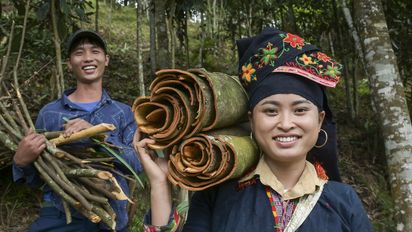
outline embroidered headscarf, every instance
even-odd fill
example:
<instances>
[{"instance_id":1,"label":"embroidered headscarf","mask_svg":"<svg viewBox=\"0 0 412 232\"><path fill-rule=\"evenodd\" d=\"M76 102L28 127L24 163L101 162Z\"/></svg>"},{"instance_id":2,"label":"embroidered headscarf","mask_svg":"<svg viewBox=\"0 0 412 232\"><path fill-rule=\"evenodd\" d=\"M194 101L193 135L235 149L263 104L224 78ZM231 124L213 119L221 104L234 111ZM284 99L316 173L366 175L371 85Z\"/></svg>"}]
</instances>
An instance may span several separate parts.
<instances>
[{"instance_id":1,"label":"embroidered headscarf","mask_svg":"<svg viewBox=\"0 0 412 232\"><path fill-rule=\"evenodd\" d=\"M249 109L251 112L258 102L263 99L274 94L286 94L291 93L299 95L310 101L317 106L319 110L325 110L325 118L322 127L328 134L328 142L321 148L314 148L309 152L310 158L322 163L330 179L340 181L340 177L337 165L336 127L333 121L332 113L328 105L324 87L335 87L339 81L342 68L342 65L323 53L315 46L309 43L299 36L272 28L266 28L258 36L242 39L237 41L239 60L239 77L249 96ZM324 141L325 136L319 136L320 144Z\"/></svg>"},{"instance_id":2,"label":"embroidered headscarf","mask_svg":"<svg viewBox=\"0 0 412 232\"><path fill-rule=\"evenodd\" d=\"M342 65L336 62L328 56L323 53L315 46L307 42L301 37L272 28L266 28L262 33L254 37L238 40L237 42L239 57L239 76L242 83L249 95L249 110L253 109L256 104L265 97L278 93L296 93L310 100L321 109L323 109L323 103L322 90L323 86L331 87L335 87L339 80ZM284 91L278 92L272 89L280 89L279 85L282 85ZM284 77L290 77L290 80ZM298 88L294 85L300 85ZM286 84L285 81L291 82Z\"/></svg>"}]
</instances>

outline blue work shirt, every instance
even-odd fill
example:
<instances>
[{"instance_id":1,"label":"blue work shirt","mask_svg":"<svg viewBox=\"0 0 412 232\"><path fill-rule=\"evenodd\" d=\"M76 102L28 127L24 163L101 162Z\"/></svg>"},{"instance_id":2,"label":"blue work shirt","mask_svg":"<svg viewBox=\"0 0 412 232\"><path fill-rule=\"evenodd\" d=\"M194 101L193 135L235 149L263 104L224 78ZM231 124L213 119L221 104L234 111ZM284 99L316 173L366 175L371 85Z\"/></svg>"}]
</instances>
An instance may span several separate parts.
<instances>
[{"instance_id":1,"label":"blue work shirt","mask_svg":"<svg viewBox=\"0 0 412 232\"><path fill-rule=\"evenodd\" d=\"M48 131L59 131L64 130L63 126L66 119L80 118L94 125L102 123L109 123L115 125L116 129L110 132L107 142L116 146L120 152L122 156L137 173L141 172L142 168L132 144L134 133L137 128L130 106L111 99L104 89L101 100L92 111L88 111L69 100L68 97L75 89L64 91L64 95L61 98L50 103L45 106L40 110L36 123L36 129ZM15 182L25 183L32 187L38 187L43 183L33 165L25 167L19 167L13 164L13 177ZM122 229L126 226L128 221L127 206L128 201L113 200L109 199L110 203L116 213L116 230ZM49 201L54 203L55 207L64 212L60 196L52 191L48 186L45 186L43 197L45 201ZM114 173L114 175L125 193L129 195L129 188L126 180L122 177ZM119 163L116 167L117 171L129 174ZM103 224L101 228L106 228Z\"/></svg>"}]
</instances>

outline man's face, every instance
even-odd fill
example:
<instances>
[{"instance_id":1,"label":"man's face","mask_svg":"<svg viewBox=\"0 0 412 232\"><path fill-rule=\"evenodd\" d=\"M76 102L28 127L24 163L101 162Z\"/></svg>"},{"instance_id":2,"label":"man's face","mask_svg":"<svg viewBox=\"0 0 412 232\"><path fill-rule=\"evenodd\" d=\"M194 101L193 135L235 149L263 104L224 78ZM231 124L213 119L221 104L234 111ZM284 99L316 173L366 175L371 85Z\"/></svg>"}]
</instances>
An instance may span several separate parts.
<instances>
[{"instance_id":1,"label":"man's face","mask_svg":"<svg viewBox=\"0 0 412 232\"><path fill-rule=\"evenodd\" d=\"M68 62L68 66L75 76L78 82L89 84L94 82L98 82L102 79L105 69L109 62L109 56L105 54L104 50L100 47L95 44L91 43L87 40L85 40L72 49Z\"/></svg>"}]
</instances>

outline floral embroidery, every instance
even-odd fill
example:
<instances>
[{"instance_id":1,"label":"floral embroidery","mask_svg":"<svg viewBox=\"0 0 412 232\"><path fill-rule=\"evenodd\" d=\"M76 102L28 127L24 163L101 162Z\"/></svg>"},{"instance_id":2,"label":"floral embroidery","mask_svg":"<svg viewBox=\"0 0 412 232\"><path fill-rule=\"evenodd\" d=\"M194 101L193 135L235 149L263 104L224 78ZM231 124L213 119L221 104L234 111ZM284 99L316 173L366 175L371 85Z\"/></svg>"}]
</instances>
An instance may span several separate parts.
<instances>
[{"instance_id":1,"label":"floral embroidery","mask_svg":"<svg viewBox=\"0 0 412 232\"><path fill-rule=\"evenodd\" d=\"M248 82L250 82L252 80L256 80L255 73L256 70L254 69L250 63L246 66L242 66L242 79Z\"/></svg>"},{"instance_id":2,"label":"floral embroidery","mask_svg":"<svg viewBox=\"0 0 412 232\"><path fill-rule=\"evenodd\" d=\"M340 72L337 67L334 67L333 64L332 65L328 65L327 68L327 72L326 70L325 74L330 76L332 77L336 77L341 74L340 73Z\"/></svg>"},{"instance_id":3,"label":"floral embroidery","mask_svg":"<svg viewBox=\"0 0 412 232\"><path fill-rule=\"evenodd\" d=\"M290 33L279 33L272 38L261 47L257 47L256 53L250 57L242 66L239 76L243 83L244 87L247 87L259 78L257 75L263 69L268 66L273 68L275 72L292 72L312 80L322 85L333 87L336 85L340 78L342 65L336 62L332 58L321 52L298 36ZM295 56L291 54L300 54Z\"/></svg>"},{"instance_id":4,"label":"floral embroidery","mask_svg":"<svg viewBox=\"0 0 412 232\"><path fill-rule=\"evenodd\" d=\"M319 59L325 62L328 62L332 59L329 57L325 54L321 52L317 52L317 55L318 59Z\"/></svg>"},{"instance_id":5,"label":"floral embroidery","mask_svg":"<svg viewBox=\"0 0 412 232\"><path fill-rule=\"evenodd\" d=\"M263 54L262 53L261 63L264 63L265 65L269 64L269 62L274 60L279 57L277 57L276 53L278 50L278 48L276 47L273 48L273 44L272 44L269 42L266 48L260 50Z\"/></svg>"},{"instance_id":6,"label":"floral embroidery","mask_svg":"<svg viewBox=\"0 0 412 232\"><path fill-rule=\"evenodd\" d=\"M287 37L283 39L283 42L288 43L294 48L301 49L304 45L304 39L296 35L289 33L287 33Z\"/></svg>"},{"instance_id":7,"label":"floral embroidery","mask_svg":"<svg viewBox=\"0 0 412 232\"><path fill-rule=\"evenodd\" d=\"M305 55L307 54L302 54L304 55L298 59L302 61L303 61L305 65L313 64L314 62L312 61L312 57Z\"/></svg>"},{"instance_id":8,"label":"floral embroidery","mask_svg":"<svg viewBox=\"0 0 412 232\"><path fill-rule=\"evenodd\" d=\"M303 54L297 57L294 62L288 62L285 64L286 66L295 67L299 68L319 78L324 79L328 81L337 82L339 81L341 72L342 66L341 64L337 63L329 57L324 54L320 52L314 52L307 54ZM308 58L311 58L310 63Z\"/></svg>"}]
</instances>

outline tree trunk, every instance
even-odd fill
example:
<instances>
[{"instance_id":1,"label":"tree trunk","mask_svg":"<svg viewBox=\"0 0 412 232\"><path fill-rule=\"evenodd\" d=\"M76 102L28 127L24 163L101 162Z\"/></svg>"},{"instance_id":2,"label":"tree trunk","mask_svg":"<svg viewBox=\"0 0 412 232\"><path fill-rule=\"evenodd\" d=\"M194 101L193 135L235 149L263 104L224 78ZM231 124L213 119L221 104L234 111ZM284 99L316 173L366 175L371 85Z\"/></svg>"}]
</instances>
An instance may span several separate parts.
<instances>
[{"instance_id":1,"label":"tree trunk","mask_svg":"<svg viewBox=\"0 0 412 232\"><path fill-rule=\"evenodd\" d=\"M189 11L187 11L185 12L184 29L184 35L186 44L185 49L186 62L187 66L185 67L189 68L191 66L190 64L189 47L189 42L188 31Z\"/></svg>"},{"instance_id":2,"label":"tree trunk","mask_svg":"<svg viewBox=\"0 0 412 232\"><path fill-rule=\"evenodd\" d=\"M247 28L249 38L251 35L252 37L252 23L253 19L252 16L252 12L253 0L251 4L247 4L247 7L248 11L247 9L248 15L247 20L248 30Z\"/></svg>"},{"instance_id":3,"label":"tree trunk","mask_svg":"<svg viewBox=\"0 0 412 232\"><path fill-rule=\"evenodd\" d=\"M153 78L155 75L157 63L156 52L157 47L156 44L156 35L155 16L155 1L153 0L151 0L149 4L150 4L149 16L150 28L150 55L151 71L151 75L149 75Z\"/></svg>"},{"instance_id":4,"label":"tree trunk","mask_svg":"<svg viewBox=\"0 0 412 232\"><path fill-rule=\"evenodd\" d=\"M337 48L336 51L339 55L341 57L345 57L343 58L344 66L344 70L345 74L344 78L346 98L347 110L348 115L350 115L352 120L354 121L356 117L356 113L354 106L354 102L352 97L351 88L351 78L349 69L349 65L350 61L346 54L345 49L345 47L343 43L343 39L340 20L339 14L337 6L337 0L333 0L332 2L334 19L337 26L332 29L336 31ZM355 73L354 72L352 77L354 77ZM352 80L355 81L353 78ZM356 91L356 89L353 90Z\"/></svg>"},{"instance_id":5,"label":"tree trunk","mask_svg":"<svg viewBox=\"0 0 412 232\"><path fill-rule=\"evenodd\" d=\"M347 113L350 115L352 120L355 120L355 112L354 110L352 97L351 90L350 77L348 57L344 57L343 61L344 67L344 73L345 73L344 77L345 91L346 95L346 99Z\"/></svg>"},{"instance_id":6,"label":"tree trunk","mask_svg":"<svg viewBox=\"0 0 412 232\"><path fill-rule=\"evenodd\" d=\"M57 81L58 79L57 85L60 85L60 91L57 93L59 98L60 98L64 89L64 78L62 64L60 43L61 43L58 32L57 26L56 11L56 7L55 2L57 1L51 1L51 8L52 28L54 37L54 41L56 56L56 67L58 72L57 73Z\"/></svg>"},{"instance_id":7,"label":"tree trunk","mask_svg":"<svg viewBox=\"0 0 412 232\"><path fill-rule=\"evenodd\" d=\"M212 20L213 21L212 24L212 35L214 38L217 32L217 21L216 6L216 0L213 0L212 11L213 11Z\"/></svg>"},{"instance_id":8,"label":"tree trunk","mask_svg":"<svg viewBox=\"0 0 412 232\"><path fill-rule=\"evenodd\" d=\"M198 65L199 67L203 67L203 59L204 53L203 55L204 50L205 32L204 18L204 14L203 9L200 14L200 31L201 29L200 36L200 40L199 57L199 63Z\"/></svg>"},{"instance_id":9,"label":"tree trunk","mask_svg":"<svg viewBox=\"0 0 412 232\"><path fill-rule=\"evenodd\" d=\"M146 95L145 88L144 77L143 73L142 48L143 39L142 38L142 26L143 26L142 22L143 14L142 8L142 4L139 0L137 3L136 10L136 36L137 64L137 68L139 95L142 96Z\"/></svg>"},{"instance_id":10,"label":"tree trunk","mask_svg":"<svg viewBox=\"0 0 412 232\"><path fill-rule=\"evenodd\" d=\"M348 25L350 31L352 35L353 39L355 43L355 48L358 56L365 70L365 74L368 75L367 72L364 62L364 56L360 40L358 33L356 29L353 24L353 20L349 9L346 4L346 0L343 0L341 1L342 5L342 10L346 21Z\"/></svg>"},{"instance_id":11,"label":"tree trunk","mask_svg":"<svg viewBox=\"0 0 412 232\"><path fill-rule=\"evenodd\" d=\"M170 63L169 40L167 31L166 18L166 1L162 0L153 0L155 3L155 15L156 37L156 42L157 48L156 52L157 56L157 67L155 68L159 69L170 68Z\"/></svg>"},{"instance_id":12,"label":"tree trunk","mask_svg":"<svg viewBox=\"0 0 412 232\"><path fill-rule=\"evenodd\" d=\"M169 2L168 6L169 5L167 17L167 25L169 37L170 58L170 66L171 68L175 68L175 63L176 63L175 59L175 55L176 49L175 50L176 44L176 31L174 22L176 6L176 2L174 1L170 2Z\"/></svg>"},{"instance_id":13,"label":"tree trunk","mask_svg":"<svg viewBox=\"0 0 412 232\"><path fill-rule=\"evenodd\" d=\"M96 4L95 17L95 31L98 32L99 30L98 22L99 12L99 0L96 0Z\"/></svg>"},{"instance_id":14,"label":"tree trunk","mask_svg":"<svg viewBox=\"0 0 412 232\"><path fill-rule=\"evenodd\" d=\"M108 17L108 29L109 27L108 34L108 40L110 41L111 34L111 30L112 16L113 4L113 0L110 0L109 10Z\"/></svg>"},{"instance_id":15,"label":"tree trunk","mask_svg":"<svg viewBox=\"0 0 412 232\"><path fill-rule=\"evenodd\" d=\"M412 132L412 128L411 121L404 92L404 88L400 77L394 52L392 48L381 0L360 0L354 2L357 22L359 22L360 33L365 53L365 62L369 75L372 88L372 92L380 118L380 123L385 144L385 152L389 169L391 187L393 196L395 201L395 208L394 212L397 223L397 231L412 231Z\"/></svg>"},{"instance_id":16,"label":"tree trunk","mask_svg":"<svg viewBox=\"0 0 412 232\"><path fill-rule=\"evenodd\" d=\"M357 63L358 59L354 59L356 60L353 63L353 67L352 84L352 88L353 98L352 96L353 101L354 115L354 119L358 116L359 110L359 95L357 90L358 88L358 78L357 78L361 68L358 67L361 66L365 69L362 65L362 64ZM375 105L374 107L374 102L371 102L372 107L373 107L375 112L376 112Z\"/></svg>"},{"instance_id":17,"label":"tree trunk","mask_svg":"<svg viewBox=\"0 0 412 232\"><path fill-rule=\"evenodd\" d=\"M291 33L298 34L297 26L296 24L296 20L293 8L293 4L292 1L288 1L286 16L285 25L286 29L285 30Z\"/></svg>"}]
</instances>

